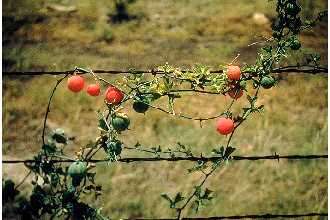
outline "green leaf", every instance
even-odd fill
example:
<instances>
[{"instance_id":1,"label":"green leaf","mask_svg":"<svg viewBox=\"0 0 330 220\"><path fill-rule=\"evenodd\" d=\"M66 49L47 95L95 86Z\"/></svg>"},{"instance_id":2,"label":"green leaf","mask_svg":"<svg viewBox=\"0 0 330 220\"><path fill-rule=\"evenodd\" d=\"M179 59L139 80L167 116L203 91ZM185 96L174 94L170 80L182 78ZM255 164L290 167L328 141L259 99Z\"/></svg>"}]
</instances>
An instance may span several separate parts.
<instances>
[{"instance_id":1,"label":"green leaf","mask_svg":"<svg viewBox=\"0 0 330 220\"><path fill-rule=\"evenodd\" d=\"M195 197L196 195L199 199L200 198L202 190L201 186L195 186Z\"/></svg>"},{"instance_id":2,"label":"green leaf","mask_svg":"<svg viewBox=\"0 0 330 220\"><path fill-rule=\"evenodd\" d=\"M207 188L206 188L204 192L204 194L202 198L203 199L209 200L214 199L212 198L214 197L210 196L213 192L213 191Z\"/></svg>"},{"instance_id":3,"label":"green leaf","mask_svg":"<svg viewBox=\"0 0 330 220\"><path fill-rule=\"evenodd\" d=\"M180 192L178 193L177 193L175 197L173 202L174 204L175 205L181 201L185 199L184 198L181 194L181 192Z\"/></svg>"},{"instance_id":4,"label":"green leaf","mask_svg":"<svg viewBox=\"0 0 330 220\"><path fill-rule=\"evenodd\" d=\"M247 95L247 98L251 106L254 106L256 99L256 97L252 97L249 95Z\"/></svg>"},{"instance_id":5,"label":"green leaf","mask_svg":"<svg viewBox=\"0 0 330 220\"><path fill-rule=\"evenodd\" d=\"M227 158L234 152L236 148L234 148L229 146L225 149L227 150L224 152L224 157Z\"/></svg>"},{"instance_id":6,"label":"green leaf","mask_svg":"<svg viewBox=\"0 0 330 220\"><path fill-rule=\"evenodd\" d=\"M162 193L161 196L163 198L169 202L170 208L175 208L174 202L172 200L166 193Z\"/></svg>"},{"instance_id":7,"label":"green leaf","mask_svg":"<svg viewBox=\"0 0 330 220\"><path fill-rule=\"evenodd\" d=\"M52 154L56 152L56 145L53 143L46 143L48 144L44 144L42 147L42 150L47 154Z\"/></svg>"},{"instance_id":8,"label":"green leaf","mask_svg":"<svg viewBox=\"0 0 330 220\"><path fill-rule=\"evenodd\" d=\"M106 123L104 119L102 118L100 118L99 121L98 126L101 130L108 131L108 128Z\"/></svg>"},{"instance_id":9,"label":"green leaf","mask_svg":"<svg viewBox=\"0 0 330 220\"><path fill-rule=\"evenodd\" d=\"M207 168L207 166L205 162L200 160L198 161L197 161L195 165L191 168L188 169L189 174L190 173L203 170L206 168Z\"/></svg>"},{"instance_id":10,"label":"green leaf","mask_svg":"<svg viewBox=\"0 0 330 220\"><path fill-rule=\"evenodd\" d=\"M195 212L196 214L198 212L200 204L200 201L198 200L194 200L194 202L192 204L192 208Z\"/></svg>"}]
</instances>

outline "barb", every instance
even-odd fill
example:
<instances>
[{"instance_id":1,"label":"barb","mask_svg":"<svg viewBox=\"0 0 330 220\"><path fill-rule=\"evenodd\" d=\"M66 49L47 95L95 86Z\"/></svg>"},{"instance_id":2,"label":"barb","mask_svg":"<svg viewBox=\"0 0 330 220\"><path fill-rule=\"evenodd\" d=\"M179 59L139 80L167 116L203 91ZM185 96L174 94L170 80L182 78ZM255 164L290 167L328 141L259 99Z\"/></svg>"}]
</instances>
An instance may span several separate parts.
<instances>
[{"instance_id":1,"label":"barb","mask_svg":"<svg viewBox=\"0 0 330 220\"><path fill-rule=\"evenodd\" d=\"M195 217L189 218L185 217L181 219L190 220L198 219L203 220L207 220L230 219L262 219L281 218L296 218L309 217L324 216L328 216L328 213L317 213L311 212L313 213L299 214L263 214L243 215L223 216L203 217ZM137 218L137 220L142 219L146 220L151 219L151 218L141 218ZM161 218L164 219L169 219L167 220L177 219L175 218ZM156 218L152 218L153 219L155 219Z\"/></svg>"},{"instance_id":2,"label":"barb","mask_svg":"<svg viewBox=\"0 0 330 220\"><path fill-rule=\"evenodd\" d=\"M328 71L329 70L325 67L319 67L304 65L306 66L286 66L273 69L273 73L297 73L318 74L323 74L327 75ZM3 72L3 75L30 76L47 75L54 75L73 74L75 70L70 70L68 71L21 71ZM163 71L153 70L105 70L98 69L100 70L93 70L94 73L103 74L141 74L143 73L148 74L152 74L156 75L163 74L165 73ZM223 73L223 70L211 70L210 73ZM82 71L80 71L76 74L86 74L86 72ZM188 70L183 70L180 72L191 72Z\"/></svg>"},{"instance_id":3,"label":"barb","mask_svg":"<svg viewBox=\"0 0 330 220\"><path fill-rule=\"evenodd\" d=\"M166 161L170 162L187 161L215 161L223 158L219 156L209 157L198 157L193 156L189 157L133 157L121 158L116 161L125 163L138 162L155 162ZM241 161L245 160L249 161L264 160L278 160L282 159L291 160L311 160L324 159L328 159L328 155L286 155L282 156L275 154L277 155L255 156L232 156L229 160ZM32 163L36 160L32 160L26 159L28 160L2 160L2 164L11 164L28 163ZM91 159L87 162L97 163L106 162L110 161L106 159ZM50 160L54 163L59 163L64 162L66 163L75 161L72 159L66 159L62 160Z\"/></svg>"}]
</instances>

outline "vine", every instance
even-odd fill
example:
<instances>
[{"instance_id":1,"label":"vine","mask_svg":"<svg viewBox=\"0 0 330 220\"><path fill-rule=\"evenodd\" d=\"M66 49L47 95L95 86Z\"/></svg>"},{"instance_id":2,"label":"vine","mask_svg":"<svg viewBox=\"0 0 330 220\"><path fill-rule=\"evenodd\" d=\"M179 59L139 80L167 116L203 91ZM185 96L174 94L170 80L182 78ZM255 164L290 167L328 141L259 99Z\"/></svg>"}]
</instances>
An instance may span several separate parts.
<instances>
[{"instance_id":1,"label":"vine","mask_svg":"<svg viewBox=\"0 0 330 220\"><path fill-rule=\"evenodd\" d=\"M301 47L299 36L300 31L315 26L316 22L321 20L328 14L324 12L320 13L315 20L303 22L299 14L301 9L296 0L278 0L276 9L278 16L272 26L274 36L260 49L255 65L246 65L241 68L232 64L238 56L229 65L223 66L224 72L214 74L209 67L202 65L196 65L191 70L183 71L166 63L152 71L152 75L130 70L128 75L119 79L112 83L101 77L95 72L78 67L57 81L51 93L45 115L42 133L42 147L39 153L33 158L33 162L25 163L34 177L32 182L33 188L30 198L21 202L20 207L22 214L31 218L38 219L46 215L51 219L61 217L67 219L108 219L101 214L101 209L93 207L81 201L82 194L94 194L96 198L101 195L102 187L95 182L95 175L93 158L99 150L104 152L106 162L113 163L120 159L123 150L133 150L139 152L148 153L158 157L165 155L172 157L180 156L193 157L191 150L187 147L179 143L176 147L164 150L160 148L144 148L138 143L133 147L126 146L120 138L120 134L126 131L131 123L129 118L123 111L123 104L132 101L132 108L138 113L144 113L151 108L175 117L189 120L204 121L218 119L217 130L221 135L227 135L226 142L211 151L215 159L209 160L197 160L188 172L200 172L202 177L199 183L188 192L178 192L172 197L165 193L160 196L169 203L169 208L175 211L177 219L181 219L188 207L192 207L196 212L214 198L213 192L205 186L206 182L221 165L230 161L236 148L231 143L236 130L253 114L262 112L265 106L256 104L260 93L263 89L269 89L277 84L278 78L271 74L276 70L281 70L280 62L287 57L288 51L298 51ZM74 92L80 92L84 87L84 79L80 73L87 74L97 82L86 89L91 96L98 96L100 92L100 85L106 86L104 108L98 111L98 126L100 133L96 140L79 149L74 156L67 155L63 150L70 140L62 129L53 130L46 139L46 124L53 97L59 84L70 75L68 79L68 88ZM230 96L232 100L224 111L212 116L201 118L175 111L175 105L182 93L190 92ZM233 114L232 109L236 101L245 94L249 104L243 107L238 115ZM320 56L313 54L308 57L308 64L315 68L319 68ZM5 188L12 191L8 195L16 196L19 185L13 189L13 183L7 180L4 184ZM168 100L168 108L156 106L155 101L164 98ZM63 163L68 160L73 161L68 167Z\"/></svg>"}]
</instances>

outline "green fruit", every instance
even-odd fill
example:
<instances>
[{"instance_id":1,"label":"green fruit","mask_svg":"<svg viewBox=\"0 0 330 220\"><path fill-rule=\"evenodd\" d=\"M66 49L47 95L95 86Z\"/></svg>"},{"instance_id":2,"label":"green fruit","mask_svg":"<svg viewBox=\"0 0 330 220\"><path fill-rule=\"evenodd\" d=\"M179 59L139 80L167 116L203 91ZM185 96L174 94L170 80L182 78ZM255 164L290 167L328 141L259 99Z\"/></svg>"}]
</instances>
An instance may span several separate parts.
<instances>
[{"instance_id":1,"label":"green fruit","mask_svg":"<svg viewBox=\"0 0 330 220\"><path fill-rule=\"evenodd\" d=\"M133 104L133 108L136 112L140 113L144 113L148 110L149 106L148 104L150 103L148 101L144 99L145 100L139 101L135 101Z\"/></svg>"},{"instance_id":2,"label":"green fruit","mask_svg":"<svg viewBox=\"0 0 330 220\"><path fill-rule=\"evenodd\" d=\"M106 148L107 146L107 152L113 153L117 156L121 154L122 148L122 144L121 142L117 140L112 140L114 141L107 142Z\"/></svg>"},{"instance_id":3,"label":"green fruit","mask_svg":"<svg viewBox=\"0 0 330 220\"><path fill-rule=\"evenodd\" d=\"M293 50L297 50L300 49L301 45L300 41L298 39L294 39L290 44L290 48Z\"/></svg>"},{"instance_id":4,"label":"green fruit","mask_svg":"<svg viewBox=\"0 0 330 220\"><path fill-rule=\"evenodd\" d=\"M297 15L301 10L300 6L296 3L294 4L292 3L288 3L286 7L286 10L288 14L293 15Z\"/></svg>"},{"instance_id":5,"label":"green fruit","mask_svg":"<svg viewBox=\"0 0 330 220\"><path fill-rule=\"evenodd\" d=\"M263 77L260 83L263 88L268 89L274 86L275 84L275 79L273 77L269 76L264 76L266 77Z\"/></svg>"},{"instance_id":6,"label":"green fruit","mask_svg":"<svg viewBox=\"0 0 330 220\"><path fill-rule=\"evenodd\" d=\"M73 162L69 167L68 172L69 176L71 176L73 178L83 178L85 176L87 169L86 163L85 162L77 161L75 162Z\"/></svg>"},{"instance_id":7,"label":"green fruit","mask_svg":"<svg viewBox=\"0 0 330 220\"><path fill-rule=\"evenodd\" d=\"M116 115L112 120L111 120L113 128L117 131L123 131L127 129L130 123L130 122L129 118L125 115L121 114Z\"/></svg>"}]
</instances>

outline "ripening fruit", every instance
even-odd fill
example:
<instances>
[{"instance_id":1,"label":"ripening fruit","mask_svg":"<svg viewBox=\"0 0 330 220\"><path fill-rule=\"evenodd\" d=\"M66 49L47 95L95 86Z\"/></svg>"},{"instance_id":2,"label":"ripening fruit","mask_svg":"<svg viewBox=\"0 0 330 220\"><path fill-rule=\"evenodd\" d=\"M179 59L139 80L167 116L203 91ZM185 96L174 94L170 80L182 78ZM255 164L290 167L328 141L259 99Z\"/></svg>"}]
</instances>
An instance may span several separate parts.
<instances>
[{"instance_id":1,"label":"ripening fruit","mask_svg":"<svg viewBox=\"0 0 330 220\"><path fill-rule=\"evenodd\" d=\"M217 122L216 126L217 130L220 134L224 135L231 134L229 133L233 132L234 128L234 121L232 119L226 118L220 118Z\"/></svg>"},{"instance_id":2,"label":"ripening fruit","mask_svg":"<svg viewBox=\"0 0 330 220\"><path fill-rule=\"evenodd\" d=\"M232 90L228 91L228 95L233 99L238 99L243 96L243 90L241 89L235 88L237 89L233 88L235 89L230 89Z\"/></svg>"},{"instance_id":3,"label":"ripening fruit","mask_svg":"<svg viewBox=\"0 0 330 220\"><path fill-rule=\"evenodd\" d=\"M116 88L111 86L112 87L109 87L106 91L105 95L106 95L105 99L107 103L115 105L117 105L123 100L124 96L123 92Z\"/></svg>"},{"instance_id":4,"label":"ripening fruit","mask_svg":"<svg viewBox=\"0 0 330 220\"><path fill-rule=\"evenodd\" d=\"M239 66L234 66L230 65L229 67L228 65L227 74L228 79L233 80L239 80L241 75L241 71Z\"/></svg>"},{"instance_id":5,"label":"ripening fruit","mask_svg":"<svg viewBox=\"0 0 330 220\"><path fill-rule=\"evenodd\" d=\"M125 130L128 129L130 122L129 118L124 114L117 114L116 116L112 118L111 123L113 127L115 130L120 132Z\"/></svg>"},{"instance_id":6,"label":"ripening fruit","mask_svg":"<svg viewBox=\"0 0 330 220\"><path fill-rule=\"evenodd\" d=\"M77 92L76 93L81 91L84 87L84 78L80 76L76 75L69 77L67 83L68 88L73 92Z\"/></svg>"},{"instance_id":7,"label":"ripening fruit","mask_svg":"<svg viewBox=\"0 0 330 220\"><path fill-rule=\"evenodd\" d=\"M97 84L91 84L89 85L88 85L87 89L87 93L92 96L98 96L100 93L100 86Z\"/></svg>"},{"instance_id":8,"label":"ripening fruit","mask_svg":"<svg viewBox=\"0 0 330 220\"><path fill-rule=\"evenodd\" d=\"M260 83L263 88L268 89L274 86L275 84L275 79L273 77L269 76L266 76L262 78Z\"/></svg>"}]
</instances>

